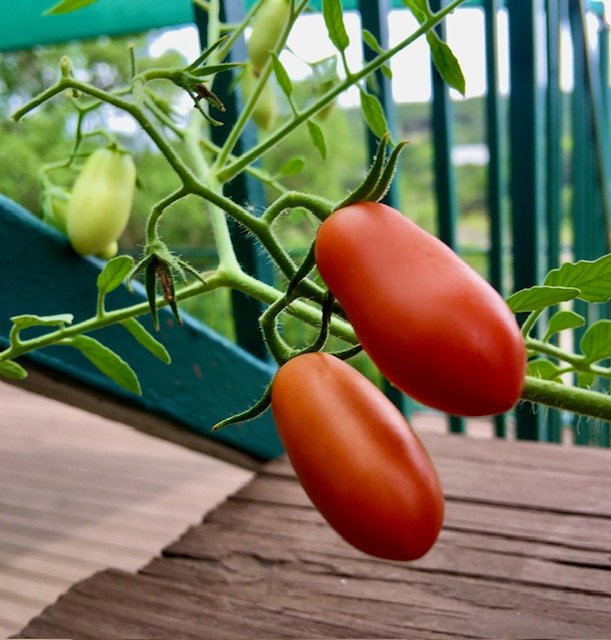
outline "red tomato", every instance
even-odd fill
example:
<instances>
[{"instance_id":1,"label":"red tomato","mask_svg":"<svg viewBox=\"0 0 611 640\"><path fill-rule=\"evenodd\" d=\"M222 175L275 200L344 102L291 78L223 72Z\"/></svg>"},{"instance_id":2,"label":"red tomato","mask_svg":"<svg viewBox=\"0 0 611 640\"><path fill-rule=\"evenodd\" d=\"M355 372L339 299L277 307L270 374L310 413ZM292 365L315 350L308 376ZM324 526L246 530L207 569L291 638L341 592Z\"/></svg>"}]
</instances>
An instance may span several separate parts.
<instances>
[{"instance_id":1,"label":"red tomato","mask_svg":"<svg viewBox=\"0 0 611 640\"><path fill-rule=\"evenodd\" d=\"M526 368L526 350L516 319L500 295L481 277L441 241L420 228L394 209L383 204L366 202L345 207L333 213L321 225L316 238L316 262L322 278L344 309L363 347L382 373L397 387L421 403L455 415L474 416L500 413L512 408L519 398L524 381Z\"/></svg>"},{"instance_id":2,"label":"red tomato","mask_svg":"<svg viewBox=\"0 0 611 640\"><path fill-rule=\"evenodd\" d=\"M296 357L280 367L272 386L272 409L281 439L304 490L325 519L347 542L367 554L392 560L413 560L425 554L437 539L443 520L444 506L443 491L435 468L425 448L399 411L374 384L345 362L326 353L308 353Z\"/></svg>"}]
</instances>

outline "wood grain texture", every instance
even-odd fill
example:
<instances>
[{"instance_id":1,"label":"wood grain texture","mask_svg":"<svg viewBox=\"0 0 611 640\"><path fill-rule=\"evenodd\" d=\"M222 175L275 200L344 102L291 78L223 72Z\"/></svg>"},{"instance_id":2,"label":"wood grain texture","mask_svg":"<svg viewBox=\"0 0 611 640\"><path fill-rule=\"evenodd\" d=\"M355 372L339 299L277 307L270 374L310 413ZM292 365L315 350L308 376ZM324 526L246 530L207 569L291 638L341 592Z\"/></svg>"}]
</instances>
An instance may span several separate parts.
<instances>
[{"instance_id":1,"label":"wood grain texture","mask_svg":"<svg viewBox=\"0 0 611 640\"><path fill-rule=\"evenodd\" d=\"M268 463L260 474L166 548L137 573L113 570L100 571L75 586L22 630L18 637L129 638L425 638L611 638L611 475L608 452L526 443L476 441L455 436L426 435L422 436L439 467L448 498L447 516L439 541L428 555L413 563L388 562L368 557L348 546L312 508L285 458Z\"/></svg>"},{"instance_id":2,"label":"wood grain texture","mask_svg":"<svg viewBox=\"0 0 611 640\"><path fill-rule=\"evenodd\" d=\"M70 586L97 571L112 567L135 571L189 525L200 522L204 512L216 505L251 477L251 473L220 461L144 435L120 424L2 383L0 387L0 542L0 638L15 633Z\"/></svg>"}]
</instances>

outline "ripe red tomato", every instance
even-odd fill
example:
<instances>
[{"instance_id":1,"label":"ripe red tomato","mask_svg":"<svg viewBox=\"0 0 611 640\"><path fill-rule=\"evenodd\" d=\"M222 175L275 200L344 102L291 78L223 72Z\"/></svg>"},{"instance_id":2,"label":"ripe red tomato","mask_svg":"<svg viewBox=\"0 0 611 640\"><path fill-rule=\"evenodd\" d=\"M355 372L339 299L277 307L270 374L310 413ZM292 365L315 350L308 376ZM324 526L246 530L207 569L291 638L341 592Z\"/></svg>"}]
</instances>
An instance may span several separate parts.
<instances>
[{"instance_id":1,"label":"ripe red tomato","mask_svg":"<svg viewBox=\"0 0 611 640\"><path fill-rule=\"evenodd\" d=\"M435 468L425 448L399 411L374 384L345 362L326 353L307 353L290 360L279 369L272 386L272 409L281 439L303 488L326 520L347 542L367 554L392 560L413 560L425 554L436 540L442 524L444 511L443 491Z\"/></svg>"},{"instance_id":2,"label":"ripe red tomato","mask_svg":"<svg viewBox=\"0 0 611 640\"><path fill-rule=\"evenodd\" d=\"M394 209L383 204L367 202L348 206L333 213L320 225L315 244L317 266L323 279L344 309L363 347L382 373L397 387L421 403L455 415L474 416L500 413L512 408L519 398L524 381L526 368L526 350L516 319L500 295L480 276L441 241L420 228Z\"/></svg>"}]
</instances>

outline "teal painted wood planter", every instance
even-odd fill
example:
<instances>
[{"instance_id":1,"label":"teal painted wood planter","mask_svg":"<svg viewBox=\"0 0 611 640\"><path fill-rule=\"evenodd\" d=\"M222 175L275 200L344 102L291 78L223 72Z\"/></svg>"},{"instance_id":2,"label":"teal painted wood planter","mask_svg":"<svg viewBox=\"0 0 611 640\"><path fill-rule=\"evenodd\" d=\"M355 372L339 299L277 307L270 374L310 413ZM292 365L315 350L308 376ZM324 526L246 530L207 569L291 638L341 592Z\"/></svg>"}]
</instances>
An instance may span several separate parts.
<instances>
[{"instance_id":1,"label":"teal painted wood planter","mask_svg":"<svg viewBox=\"0 0 611 640\"><path fill-rule=\"evenodd\" d=\"M275 367L257 359L207 327L185 315L183 327L179 326L170 312L164 308L160 314L160 331L155 335L166 347L173 359L170 365L164 364L139 345L127 331L118 325L94 332L94 337L117 353L132 366L141 381L142 397L131 394L103 375L77 350L69 347L50 347L23 358L21 362L27 370L29 360L71 377L123 402L170 419L203 437L212 439L260 459L270 459L283 452L270 412L250 423L234 426L213 433L209 430L214 423L248 406L256 399L274 374ZM91 316L96 308L96 278L104 263L94 258L83 258L75 254L65 237L4 196L0 195L0 254L2 258L0 273L0 343L7 346L10 327L10 316L22 314L46 315L60 313L72 313L76 322ZM142 287L135 283L133 294L123 286L108 295L108 309L144 302L146 298ZM148 330L153 332L149 318L144 316L139 319Z\"/></svg>"}]
</instances>

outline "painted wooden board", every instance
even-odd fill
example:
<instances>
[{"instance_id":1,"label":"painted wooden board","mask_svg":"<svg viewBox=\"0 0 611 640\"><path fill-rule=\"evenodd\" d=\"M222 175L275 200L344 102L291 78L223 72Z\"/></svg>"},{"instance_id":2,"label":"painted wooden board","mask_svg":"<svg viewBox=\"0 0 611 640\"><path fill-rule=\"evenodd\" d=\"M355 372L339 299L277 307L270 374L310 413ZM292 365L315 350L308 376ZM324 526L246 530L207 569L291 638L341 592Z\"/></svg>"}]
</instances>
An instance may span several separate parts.
<instances>
[{"instance_id":1,"label":"painted wooden board","mask_svg":"<svg viewBox=\"0 0 611 640\"><path fill-rule=\"evenodd\" d=\"M198 448L194 440L212 443L229 451L234 450L256 459L270 459L280 454L282 449L270 412L250 423L228 428L213 434L210 429L215 422L245 408L257 399L273 375L274 367L261 361L187 315L181 328L165 309L160 316L161 329L156 336L167 348L172 358L171 367L164 364L139 345L127 331L120 327L112 327L93 333L95 337L115 351L133 367L141 382L143 393L140 397L125 391L95 368L75 349L67 347L52 347L23 358L23 366L34 371L24 386L130 424L145 431ZM73 313L77 322L93 314L96 302L96 279L103 262L90 258L81 258L74 253L63 236L8 199L0 195L0 316L0 344L7 345L11 316L28 313L38 314ZM108 309L145 301L143 288L136 286L133 295L124 286L108 295ZM152 331L148 317L142 317L142 323ZM211 452L223 457L223 452L219 449Z\"/></svg>"}]
</instances>

